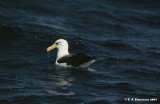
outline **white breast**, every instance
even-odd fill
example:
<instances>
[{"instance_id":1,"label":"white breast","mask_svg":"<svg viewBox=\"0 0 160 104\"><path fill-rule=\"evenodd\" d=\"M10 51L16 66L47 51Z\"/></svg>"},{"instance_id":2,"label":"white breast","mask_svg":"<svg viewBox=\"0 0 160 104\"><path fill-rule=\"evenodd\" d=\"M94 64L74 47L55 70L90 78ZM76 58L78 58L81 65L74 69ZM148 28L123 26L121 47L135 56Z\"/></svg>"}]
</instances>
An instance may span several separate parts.
<instances>
[{"instance_id":1,"label":"white breast","mask_svg":"<svg viewBox=\"0 0 160 104\"><path fill-rule=\"evenodd\" d=\"M59 67L69 68L73 67L70 65L65 64L67 63L58 63L56 59L55 65Z\"/></svg>"}]
</instances>

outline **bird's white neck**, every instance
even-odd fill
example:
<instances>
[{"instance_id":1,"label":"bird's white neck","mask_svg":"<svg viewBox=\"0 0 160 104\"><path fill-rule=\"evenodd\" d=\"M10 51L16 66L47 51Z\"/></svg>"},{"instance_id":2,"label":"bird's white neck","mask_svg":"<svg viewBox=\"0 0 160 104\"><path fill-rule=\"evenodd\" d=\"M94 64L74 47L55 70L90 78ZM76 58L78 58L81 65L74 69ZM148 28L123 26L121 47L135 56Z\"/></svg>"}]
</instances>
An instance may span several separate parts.
<instances>
[{"instance_id":1,"label":"bird's white neck","mask_svg":"<svg viewBox=\"0 0 160 104\"><path fill-rule=\"evenodd\" d=\"M64 56L69 54L68 49L69 48L61 48L59 49L58 50L57 55L57 59L58 59Z\"/></svg>"}]
</instances>

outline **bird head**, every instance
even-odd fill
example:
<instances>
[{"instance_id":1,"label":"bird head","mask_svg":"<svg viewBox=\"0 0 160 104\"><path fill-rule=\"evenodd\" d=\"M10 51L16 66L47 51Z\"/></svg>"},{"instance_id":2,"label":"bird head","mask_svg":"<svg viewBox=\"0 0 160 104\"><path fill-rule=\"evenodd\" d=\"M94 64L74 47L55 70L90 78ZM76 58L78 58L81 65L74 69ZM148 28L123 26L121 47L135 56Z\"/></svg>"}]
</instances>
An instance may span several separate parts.
<instances>
[{"instance_id":1,"label":"bird head","mask_svg":"<svg viewBox=\"0 0 160 104\"><path fill-rule=\"evenodd\" d=\"M68 42L66 40L62 39L58 39L54 44L47 48L47 52L51 51L53 49L57 48L58 50L61 49L67 49L68 51Z\"/></svg>"}]
</instances>

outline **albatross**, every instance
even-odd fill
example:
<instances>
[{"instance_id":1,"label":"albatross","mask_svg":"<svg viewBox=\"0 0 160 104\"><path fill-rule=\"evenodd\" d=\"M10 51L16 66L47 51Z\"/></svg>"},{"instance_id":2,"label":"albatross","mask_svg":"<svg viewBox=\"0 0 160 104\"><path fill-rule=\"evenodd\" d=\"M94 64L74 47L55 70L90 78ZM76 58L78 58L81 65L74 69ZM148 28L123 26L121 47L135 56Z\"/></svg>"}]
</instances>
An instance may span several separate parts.
<instances>
[{"instance_id":1,"label":"albatross","mask_svg":"<svg viewBox=\"0 0 160 104\"><path fill-rule=\"evenodd\" d=\"M57 56L55 63L56 66L61 67L72 67L77 68L75 67L82 68L88 68L89 66L90 65L95 62L94 57L87 56L86 54L82 53L73 54L69 54L68 49L69 48L68 43L66 40L62 39L58 39L54 44L47 48L47 52L48 52L56 48L58 49Z\"/></svg>"}]
</instances>

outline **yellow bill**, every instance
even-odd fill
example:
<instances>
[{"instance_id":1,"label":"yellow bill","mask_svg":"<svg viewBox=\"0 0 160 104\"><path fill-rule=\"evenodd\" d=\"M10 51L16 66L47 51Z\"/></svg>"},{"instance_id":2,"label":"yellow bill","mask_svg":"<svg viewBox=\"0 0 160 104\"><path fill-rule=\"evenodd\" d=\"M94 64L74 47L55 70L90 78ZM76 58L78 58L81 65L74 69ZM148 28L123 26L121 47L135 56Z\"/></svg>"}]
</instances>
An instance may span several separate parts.
<instances>
[{"instance_id":1,"label":"yellow bill","mask_svg":"<svg viewBox=\"0 0 160 104\"><path fill-rule=\"evenodd\" d=\"M48 52L53 49L57 47L56 46L54 43L53 45L47 48L47 52Z\"/></svg>"}]
</instances>

